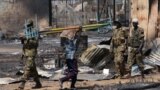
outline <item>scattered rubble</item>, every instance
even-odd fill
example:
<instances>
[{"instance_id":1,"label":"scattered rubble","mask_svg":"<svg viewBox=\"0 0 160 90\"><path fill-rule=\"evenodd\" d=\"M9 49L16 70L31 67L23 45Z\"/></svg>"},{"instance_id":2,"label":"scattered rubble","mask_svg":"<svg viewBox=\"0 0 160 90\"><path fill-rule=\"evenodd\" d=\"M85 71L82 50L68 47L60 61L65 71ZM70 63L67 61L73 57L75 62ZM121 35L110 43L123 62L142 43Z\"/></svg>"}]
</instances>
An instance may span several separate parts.
<instances>
[{"instance_id":1,"label":"scattered rubble","mask_svg":"<svg viewBox=\"0 0 160 90\"><path fill-rule=\"evenodd\" d=\"M138 65L133 65L132 68L131 72L131 76L136 76L141 75L140 71L138 67ZM154 67L146 64L144 66L144 71L150 70L154 69Z\"/></svg>"},{"instance_id":2,"label":"scattered rubble","mask_svg":"<svg viewBox=\"0 0 160 90\"><path fill-rule=\"evenodd\" d=\"M160 41L159 43L160 38L155 39L152 43L153 44L150 50L150 51L149 55L144 58L144 62L150 65L155 66L160 66Z\"/></svg>"},{"instance_id":3,"label":"scattered rubble","mask_svg":"<svg viewBox=\"0 0 160 90\"><path fill-rule=\"evenodd\" d=\"M91 86L91 90L159 90L160 88L160 83L152 82L134 82L136 83L132 83L120 84L122 83L114 85L110 86L112 85L108 86L102 86L96 85L92 87Z\"/></svg>"},{"instance_id":4,"label":"scattered rubble","mask_svg":"<svg viewBox=\"0 0 160 90\"><path fill-rule=\"evenodd\" d=\"M115 71L113 69L114 66L112 64L115 64L110 62L112 60L107 53L109 53L109 45L95 45L97 46L93 46L85 51L87 51L87 54L81 56L86 59L81 59L81 63L82 61L83 65L80 64L79 69L78 81L96 81L109 80L114 78ZM57 81L59 78L64 76L63 74L64 68L56 69L55 62L58 58L59 52L61 52L60 48L55 46L59 45L60 41L57 40L59 39L52 40L54 39L49 39L48 41L47 39L42 42L40 42L40 46L38 50L38 54L36 62L38 67L38 72L41 77L41 79L45 79L44 78L50 81ZM19 63L21 52L9 52L11 53L2 54L4 53L0 54L4 57L0 57L7 59L7 58L16 57L15 60L16 58L18 59L11 63L7 62L6 69L10 71L8 71L0 72L1 77L0 80L0 84L6 84L19 82L18 76L15 76L16 73L12 73L15 71L22 70L23 70L23 65L22 65ZM101 86L89 87L87 88L92 88L96 90L95 88L99 87L100 88L114 88L118 89L123 90L123 88L129 88L124 83L124 87L122 84L120 87L115 87L116 85L108 87L109 86ZM132 76L139 75L140 75L140 71L139 71L137 66L136 65L132 67ZM145 70L152 70L157 63L152 64L144 62L146 63L145 68ZM109 74L104 74L102 70L104 69L104 67L109 70ZM150 55L144 59L144 61L147 60L146 58L150 57L155 51L152 50ZM89 41L97 43L99 39L96 39L95 41L91 39L89 39ZM11 65L15 65L17 67L11 69L9 69L9 67L10 65L10 68L14 66ZM112 68L108 67L107 68L104 66L109 66L111 63L112 66ZM151 85L149 84L141 83L143 84L139 86L145 85ZM95 61L91 61L95 59L92 57L96 57L96 59ZM153 56L156 57L155 59L158 60L157 57L157 55ZM19 48L21 51L21 46L16 47ZM97 59L100 54L101 58ZM159 49L158 48L156 53L158 53ZM21 74L19 75L22 75L23 71L21 71ZM10 45L12 45L13 44L9 44L7 47ZM56 44L54 43L52 42L56 42ZM86 66L89 65L90 67ZM4 61L3 61L4 63L6 62ZM134 86L137 87L139 87L138 86ZM21 44L16 44L19 45ZM107 54L108 56L105 55ZM9 74L8 76L6 75Z\"/></svg>"},{"instance_id":5,"label":"scattered rubble","mask_svg":"<svg viewBox=\"0 0 160 90\"><path fill-rule=\"evenodd\" d=\"M17 81L18 80L13 78L7 77L5 78L0 78L0 84L9 84Z\"/></svg>"}]
</instances>

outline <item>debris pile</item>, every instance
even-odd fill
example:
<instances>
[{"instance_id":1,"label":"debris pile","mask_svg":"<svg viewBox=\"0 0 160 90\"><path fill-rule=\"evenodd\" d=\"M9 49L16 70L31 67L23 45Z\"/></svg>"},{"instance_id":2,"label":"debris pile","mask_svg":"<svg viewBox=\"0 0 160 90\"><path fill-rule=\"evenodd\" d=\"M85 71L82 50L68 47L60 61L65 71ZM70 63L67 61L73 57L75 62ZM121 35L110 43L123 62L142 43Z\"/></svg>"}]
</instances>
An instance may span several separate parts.
<instances>
[{"instance_id":1,"label":"debris pile","mask_svg":"<svg viewBox=\"0 0 160 90\"><path fill-rule=\"evenodd\" d=\"M153 45L153 46L150 51L150 53L146 58L145 56L144 62L150 65L155 66L160 66L160 41L159 43L160 38L155 39L152 43Z\"/></svg>"},{"instance_id":2,"label":"debris pile","mask_svg":"<svg viewBox=\"0 0 160 90\"><path fill-rule=\"evenodd\" d=\"M120 84L122 83L110 86L105 86L93 85L95 86L91 87L91 90L159 90L160 88L160 83L154 82L150 82L147 81L143 82L133 82L135 83L130 82L125 84Z\"/></svg>"}]
</instances>

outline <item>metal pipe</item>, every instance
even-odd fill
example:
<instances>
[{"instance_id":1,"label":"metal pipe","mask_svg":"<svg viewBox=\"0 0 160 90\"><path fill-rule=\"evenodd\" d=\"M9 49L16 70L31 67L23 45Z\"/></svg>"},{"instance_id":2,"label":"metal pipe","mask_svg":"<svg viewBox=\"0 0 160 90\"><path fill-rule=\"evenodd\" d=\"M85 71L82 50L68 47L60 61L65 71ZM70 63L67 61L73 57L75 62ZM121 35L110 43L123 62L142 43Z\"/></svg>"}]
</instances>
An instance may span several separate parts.
<instances>
[{"instance_id":1,"label":"metal pipe","mask_svg":"<svg viewBox=\"0 0 160 90\"><path fill-rule=\"evenodd\" d=\"M84 23L84 7L83 2L85 1L82 0L82 26Z\"/></svg>"},{"instance_id":2,"label":"metal pipe","mask_svg":"<svg viewBox=\"0 0 160 90\"><path fill-rule=\"evenodd\" d=\"M125 0L125 25L127 25L127 1Z\"/></svg>"},{"instance_id":3,"label":"metal pipe","mask_svg":"<svg viewBox=\"0 0 160 90\"><path fill-rule=\"evenodd\" d=\"M100 1L98 0L97 1L97 19L99 23L100 19L100 10L99 12L100 8L100 4L99 6Z\"/></svg>"},{"instance_id":4,"label":"metal pipe","mask_svg":"<svg viewBox=\"0 0 160 90\"><path fill-rule=\"evenodd\" d=\"M49 26L52 26L52 0L49 0Z\"/></svg>"},{"instance_id":5,"label":"metal pipe","mask_svg":"<svg viewBox=\"0 0 160 90\"><path fill-rule=\"evenodd\" d=\"M68 19L67 14L67 9L65 12L65 17L66 15L65 20L66 18L65 25L66 27L67 25L67 17ZM67 0L66 1L66 9L67 7L67 2L68 4Z\"/></svg>"},{"instance_id":6,"label":"metal pipe","mask_svg":"<svg viewBox=\"0 0 160 90\"><path fill-rule=\"evenodd\" d=\"M113 21L115 21L115 11L116 13L115 6L115 0L113 0Z\"/></svg>"}]
</instances>

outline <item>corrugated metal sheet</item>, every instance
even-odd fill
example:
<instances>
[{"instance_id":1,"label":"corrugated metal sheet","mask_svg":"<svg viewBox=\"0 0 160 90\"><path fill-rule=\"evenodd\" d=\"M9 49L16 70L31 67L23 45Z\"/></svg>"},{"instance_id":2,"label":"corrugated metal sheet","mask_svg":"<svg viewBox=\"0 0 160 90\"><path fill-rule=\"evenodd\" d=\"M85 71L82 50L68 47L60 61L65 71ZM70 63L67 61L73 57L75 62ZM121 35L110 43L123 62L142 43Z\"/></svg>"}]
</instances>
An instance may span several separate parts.
<instances>
[{"instance_id":1,"label":"corrugated metal sheet","mask_svg":"<svg viewBox=\"0 0 160 90\"><path fill-rule=\"evenodd\" d=\"M150 56L145 58L144 61L145 62L152 65L156 65L160 66L160 53L158 52L154 52L153 54L152 52Z\"/></svg>"},{"instance_id":2,"label":"corrugated metal sheet","mask_svg":"<svg viewBox=\"0 0 160 90\"><path fill-rule=\"evenodd\" d=\"M147 55L144 59L144 62L155 66L156 65L160 66L160 38L157 38L153 41L152 41L151 45L152 43L151 52L148 56Z\"/></svg>"},{"instance_id":3,"label":"corrugated metal sheet","mask_svg":"<svg viewBox=\"0 0 160 90\"><path fill-rule=\"evenodd\" d=\"M98 46L93 46L89 48L82 54L82 56L80 58L81 62L86 65L93 67L98 67L96 68L104 66L109 59L110 61L109 53L109 49L102 47L104 48L96 47Z\"/></svg>"},{"instance_id":4,"label":"corrugated metal sheet","mask_svg":"<svg viewBox=\"0 0 160 90\"><path fill-rule=\"evenodd\" d=\"M159 49L155 49L157 50L151 52L151 54L147 57L145 57L144 62L152 65L156 65L160 66L160 53Z\"/></svg>"}]
</instances>

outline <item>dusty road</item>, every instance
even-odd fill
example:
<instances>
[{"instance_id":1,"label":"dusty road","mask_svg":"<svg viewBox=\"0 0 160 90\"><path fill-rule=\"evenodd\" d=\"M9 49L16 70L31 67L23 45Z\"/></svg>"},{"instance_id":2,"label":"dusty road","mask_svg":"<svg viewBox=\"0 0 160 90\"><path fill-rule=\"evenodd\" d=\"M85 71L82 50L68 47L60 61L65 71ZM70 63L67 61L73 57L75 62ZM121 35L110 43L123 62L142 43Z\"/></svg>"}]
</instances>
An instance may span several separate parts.
<instances>
[{"instance_id":1,"label":"dusty road","mask_svg":"<svg viewBox=\"0 0 160 90\"><path fill-rule=\"evenodd\" d=\"M91 90L86 88L91 87L92 87L96 85L103 86L113 85L121 83L122 84L124 84L129 82L134 83L138 82L142 82L141 79L142 81L141 77L133 77L135 78L127 79L113 79L109 80L95 81L78 81L76 84L76 88L77 86L78 90ZM34 89L37 90L59 90L59 85L58 81L51 81L45 80L41 80L42 82L43 87L40 89ZM151 75L147 75L143 82L160 82L160 74L153 74ZM19 84L20 83L15 83L17 84L1 85L0 86L0 90L16 90ZM35 83L33 81L29 81L26 83L25 90L32 90L32 85L33 87ZM70 82L66 82L65 84L64 82L64 88L69 88L70 84Z\"/></svg>"},{"instance_id":2,"label":"dusty road","mask_svg":"<svg viewBox=\"0 0 160 90\"><path fill-rule=\"evenodd\" d=\"M124 84L128 82L132 82L133 83L138 82L142 82L140 77L133 77L135 78L127 79L113 79L109 80L95 81L78 81L76 84L76 88L77 86L78 90L93 90L91 89L87 89L88 87L92 87L96 85L103 86L113 85L121 83ZM0 55L5 53L13 53L11 54L21 53L21 47L18 43L17 45L0 45ZM46 79L41 79L43 87L40 89L36 89L39 90L59 90L59 85L58 81L50 81ZM147 75L145 79L143 80L146 82L160 82L160 73L155 73L153 74ZM0 85L0 90L16 90L18 87L19 83L14 83L16 84ZM25 90L32 90L32 88L30 87L34 86L35 83L33 81L29 81L26 83ZM64 82L64 88L69 88L70 84L70 82L66 82L65 84ZM2 56L0 56L0 63L5 61L2 58ZM13 60L13 57L9 60L9 61ZM8 60L8 57L4 57L7 58Z\"/></svg>"}]
</instances>

